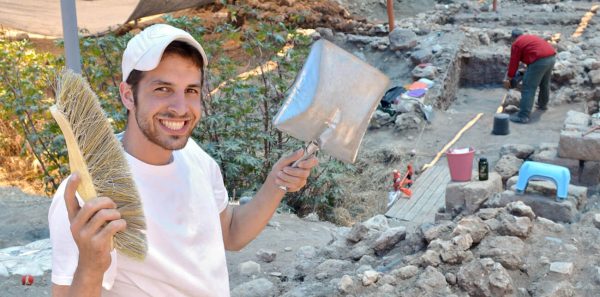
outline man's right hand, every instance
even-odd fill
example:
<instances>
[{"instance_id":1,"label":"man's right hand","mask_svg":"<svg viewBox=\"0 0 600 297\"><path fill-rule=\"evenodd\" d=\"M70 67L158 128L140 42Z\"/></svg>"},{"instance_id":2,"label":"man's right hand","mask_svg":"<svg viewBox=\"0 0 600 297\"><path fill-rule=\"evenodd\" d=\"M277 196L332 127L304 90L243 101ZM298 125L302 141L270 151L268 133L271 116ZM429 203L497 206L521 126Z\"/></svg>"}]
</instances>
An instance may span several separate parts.
<instances>
[{"instance_id":1,"label":"man's right hand","mask_svg":"<svg viewBox=\"0 0 600 297\"><path fill-rule=\"evenodd\" d=\"M511 87L511 79L508 78L504 80L503 83L503 87L506 89L510 89Z\"/></svg>"},{"instance_id":2,"label":"man's right hand","mask_svg":"<svg viewBox=\"0 0 600 297\"><path fill-rule=\"evenodd\" d=\"M111 261L110 251L112 250L112 239L116 232L125 230L126 224L117 210L117 206L110 198L104 197L95 198L86 202L81 208L75 195L80 179L75 172L67 183L64 196L65 201L70 223L72 235L79 251L78 272L93 278L98 277L101 283L102 277L105 271L109 268Z\"/></svg>"}]
</instances>

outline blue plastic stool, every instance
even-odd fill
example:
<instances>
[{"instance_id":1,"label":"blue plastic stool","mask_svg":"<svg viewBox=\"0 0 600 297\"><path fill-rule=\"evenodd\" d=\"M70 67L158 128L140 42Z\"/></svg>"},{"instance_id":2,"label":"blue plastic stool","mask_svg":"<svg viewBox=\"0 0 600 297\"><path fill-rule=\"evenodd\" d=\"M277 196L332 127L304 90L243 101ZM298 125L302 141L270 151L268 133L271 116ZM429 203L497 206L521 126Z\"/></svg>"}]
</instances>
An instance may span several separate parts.
<instances>
[{"instance_id":1,"label":"blue plastic stool","mask_svg":"<svg viewBox=\"0 0 600 297\"><path fill-rule=\"evenodd\" d=\"M539 162L527 161L520 167L519 172L518 181L516 185L516 192L521 194L525 191L530 178L538 178L553 181L557 188L557 194L558 200L567 198L568 190L568 186L570 182L570 172L566 167Z\"/></svg>"}]
</instances>

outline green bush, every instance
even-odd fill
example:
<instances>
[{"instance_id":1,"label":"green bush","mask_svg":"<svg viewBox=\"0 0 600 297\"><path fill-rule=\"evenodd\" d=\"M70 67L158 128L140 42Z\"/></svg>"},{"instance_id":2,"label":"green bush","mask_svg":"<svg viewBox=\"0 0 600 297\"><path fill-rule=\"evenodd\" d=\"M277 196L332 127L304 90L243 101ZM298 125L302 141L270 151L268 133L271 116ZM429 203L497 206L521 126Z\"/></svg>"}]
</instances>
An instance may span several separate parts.
<instances>
[{"instance_id":1,"label":"green bush","mask_svg":"<svg viewBox=\"0 0 600 297\"><path fill-rule=\"evenodd\" d=\"M252 23L242 30L229 24L223 24L214 28L209 42L202 42L207 30L198 18L165 16L165 22L188 31L203 44L209 58L208 70L205 76L206 93L202 100L204 116L192 135L210 155L220 164L229 194L235 199L244 193L255 192L262 183L273 165L281 155L302 147L302 143L276 130L271 122L285 98L285 94L308 53L311 39L282 24ZM4 59L0 60L0 95L5 105L0 114L3 120L13 121L18 124L20 134L24 135L36 156L46 169L42 175L51 191L67 173L66 149L60 132L47 111L51 103L53 78L64 63L62 57L54 57L35 53L28 42L2 42L1 47ZM81 38L82 68L83 74L97 94L106 113L117 131L124 129L126 121L126 113L119 100L120 64L122 52L132 35L108 34L104 36ZM348 173L351 168L327 157L321 157L321 164L312 175L307 186L301 192L287 195L285 202L294 209L301 211L329 211L342 195L342 190L336 180L339 175ZM239 41L245 54L259 62L272 61L278 65L271 71L259 71L257 75L241 78L236 76L240 68L238 62L222 53L222 44L232 40ZM286 46L290 48L284 55L276 55Z\"/></svg>"}]
</instances>

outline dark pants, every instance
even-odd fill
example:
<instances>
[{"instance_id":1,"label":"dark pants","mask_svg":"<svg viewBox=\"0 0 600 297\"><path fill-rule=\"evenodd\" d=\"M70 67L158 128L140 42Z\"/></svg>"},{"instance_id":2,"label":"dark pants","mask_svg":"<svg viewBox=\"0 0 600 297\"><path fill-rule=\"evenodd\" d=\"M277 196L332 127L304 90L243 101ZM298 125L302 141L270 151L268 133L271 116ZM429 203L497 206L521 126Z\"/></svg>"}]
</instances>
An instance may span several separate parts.
<instances>
[{"instance_id":1,"label":"dark pants","mask_svg":"<svg viewBox=\"0 0 600 297\"><path fill-rule=\"evenodd\" d=\"M540 88L537 105L541 107L546 107L549 100L551 73L555 63L555 57L553 56L540 59L531 64L529 64L524 75L521 96L519 116L524 117L529 117L533 107L535 93L538 87Z\"/></svg>"}]
</instances>

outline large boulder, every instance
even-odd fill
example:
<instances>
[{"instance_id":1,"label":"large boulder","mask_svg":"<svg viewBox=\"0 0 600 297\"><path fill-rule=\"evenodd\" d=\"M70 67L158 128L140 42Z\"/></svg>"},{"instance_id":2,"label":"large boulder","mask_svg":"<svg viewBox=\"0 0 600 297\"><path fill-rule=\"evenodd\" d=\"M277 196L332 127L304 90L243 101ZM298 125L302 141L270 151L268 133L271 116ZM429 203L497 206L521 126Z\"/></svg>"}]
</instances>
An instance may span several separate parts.
<instances>
[{"instance_id":1,"label":"large boulder","mask_svg":"<svg viewBox=\"0 0 600 297\"><path fill-rule=\"evenodd\" d=\"M414 48L417 44L417 36L412 30L396 28L389 34L390 48L392 51L403 50Z\"/></svg>"},{"instance_id":2,"label":"large boulder","mask_svg":"<svg viewBox=\"0 0 600 297\"><path fill-rule=\"evenodd\" d=\"M469 296L490 297L494 297L513 296L514 291L513 282L510 276L502 265L489 258L482 258L484 259L475 260L461 267L457 275L458 285L467 292Z\"/></svg>"}]
</instances>

